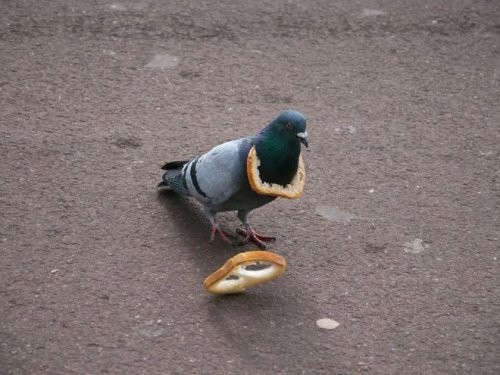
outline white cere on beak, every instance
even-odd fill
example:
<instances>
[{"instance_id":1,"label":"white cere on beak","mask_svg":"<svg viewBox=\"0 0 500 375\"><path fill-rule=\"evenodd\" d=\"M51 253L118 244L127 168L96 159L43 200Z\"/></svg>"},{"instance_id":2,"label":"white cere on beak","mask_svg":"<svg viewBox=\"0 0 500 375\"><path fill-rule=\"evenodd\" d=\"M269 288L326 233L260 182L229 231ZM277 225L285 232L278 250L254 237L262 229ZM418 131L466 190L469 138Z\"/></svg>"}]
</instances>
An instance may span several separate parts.
<instances>
[{"instance_id":1,"label":"white cere on beak","mask_svg":"<svg viewBox=\"0 0 500 375\"><path fill-rule=\"evenodd\" d=\"M303 132L297 133L297 137L304 139L307 139L307 131Z\"/></svg>"},{"instance_id":2,"label":"white cere on beak","mask_svg":"<svg viewBox=\"0 0 500 375\"><path fill-rule=\"evenodd\" d=\"M304 144L306 148L307 146L308 148L307 131L305 131L296 134L299 139L300 137L300 142Z\"/></svg>"}]
</instances>

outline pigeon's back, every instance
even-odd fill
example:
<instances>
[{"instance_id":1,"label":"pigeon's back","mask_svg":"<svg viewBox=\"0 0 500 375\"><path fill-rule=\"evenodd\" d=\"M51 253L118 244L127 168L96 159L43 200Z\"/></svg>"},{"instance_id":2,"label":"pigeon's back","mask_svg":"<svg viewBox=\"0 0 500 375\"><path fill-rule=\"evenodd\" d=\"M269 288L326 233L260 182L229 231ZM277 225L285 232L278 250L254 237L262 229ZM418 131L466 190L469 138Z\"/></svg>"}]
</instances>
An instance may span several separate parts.
<instances>
[{"instance_id":1,"label":"pigeon's back","mask_svg":"<svg viewBox=\"0 0 500 375\"><path fill-rule=\"evenodd\" d=\"M191 196L207 207L216 209L248 185L246 174L246 160L248 153L254 142L254 137L248 137L227 142L217 146L206 153L190 161L176 161L167 163L162 167L165 171L160 186L167 186L180 195Z\"/></svg>"},{"instance_id":2,"label":"pigeon's back","mask_svg":"<svg viewBox=\"0 0 500 375\"><path fill-rule=\"evenodd\" d=\"M192 196L205 206L215 208L229 199L239 191L246 182L246 157L252 145L253 138L249 137L227 142L215 147L205 154L193 160L185 166L185 171L187 188Z\"/></svg>"}]
</instances>

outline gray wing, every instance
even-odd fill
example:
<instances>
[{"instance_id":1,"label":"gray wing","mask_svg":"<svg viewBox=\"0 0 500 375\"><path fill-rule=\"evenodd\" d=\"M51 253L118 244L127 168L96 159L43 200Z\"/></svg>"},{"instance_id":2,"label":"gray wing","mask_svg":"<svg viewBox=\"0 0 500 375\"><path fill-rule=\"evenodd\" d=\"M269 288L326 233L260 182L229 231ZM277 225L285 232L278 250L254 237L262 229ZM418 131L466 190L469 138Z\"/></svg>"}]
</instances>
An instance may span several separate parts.
<instances>
[{"instance_id":1,"label":"gray wing","mask_svg":"<svg viewBox=\"0 0 500 375\"><path fill-rule=\"evenodd\" d=\"M254 142L254 137L248 137L224 143L215 147L208 152L197 158L191 161L183 167L182 173L185 179L188 190L193 197L205 206L211 208L216 208L224 203L232 197L245 186L248 184L246 174L246 160L248 153Z\"/></svg>"}]
</instances>

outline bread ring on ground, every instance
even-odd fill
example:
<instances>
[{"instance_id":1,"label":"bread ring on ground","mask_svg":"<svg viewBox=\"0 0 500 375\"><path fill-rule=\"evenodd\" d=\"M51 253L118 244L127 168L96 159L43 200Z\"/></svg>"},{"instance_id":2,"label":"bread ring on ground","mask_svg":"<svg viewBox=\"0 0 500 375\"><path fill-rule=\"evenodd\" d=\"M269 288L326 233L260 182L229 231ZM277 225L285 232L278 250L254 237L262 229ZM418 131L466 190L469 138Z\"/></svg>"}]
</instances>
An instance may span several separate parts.
<instances>
[{"instance_id":1,"label":"bread ring on ground","mask_svg":"<svg viewBox=\"0 0 500 375\"><path fill-rule=\"evenodd\" d=\"M266 251L251 251L238 254L230 259L220 268L205 279L203 284L208 292L216 294L223 294L240 293L250 288L274 279L282 275L286 268L286 261L281 255Z\"/></svg>"},{"instance_id":2,"label":"bread ring on ground","mask_svg":"<svg viewBox=\"0 0 500 375\"><path fill-rule=\"evenodd\" d=\"M260 177L259 172L260 161L258 157L254 145L250 150L247 159L247 177L252 189L256 192L263 195L278 196L288 198L297 198L303 193L305 182L305 167L302 152L299 157L299 162L297 171L291 182L285 187L278 184L263 182Z\"/></svg>"}]
</instances>

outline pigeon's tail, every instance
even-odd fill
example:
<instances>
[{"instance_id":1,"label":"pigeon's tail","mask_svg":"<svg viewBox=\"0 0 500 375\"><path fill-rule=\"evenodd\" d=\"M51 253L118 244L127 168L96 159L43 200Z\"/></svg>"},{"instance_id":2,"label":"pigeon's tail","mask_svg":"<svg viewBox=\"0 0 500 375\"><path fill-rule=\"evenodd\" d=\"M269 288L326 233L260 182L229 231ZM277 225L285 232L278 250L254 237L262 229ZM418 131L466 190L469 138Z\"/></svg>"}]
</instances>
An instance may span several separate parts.
<instances>
[{"instance_id":1,"label":"pigeon's tail","mask_svg":"<svg viewBox=\"0 0 500 375\"><path fill-rule=\"evenodd\" d=\"M163 174L162 181L158 185L158 190L164 190L171 189L178 194L186 196L190 195L187 186L185 178L182 172L183 166L189 161L172 161L174 162L169 162L163 165L161 169L167 171Z\"/></svg>"}]
</instances>

